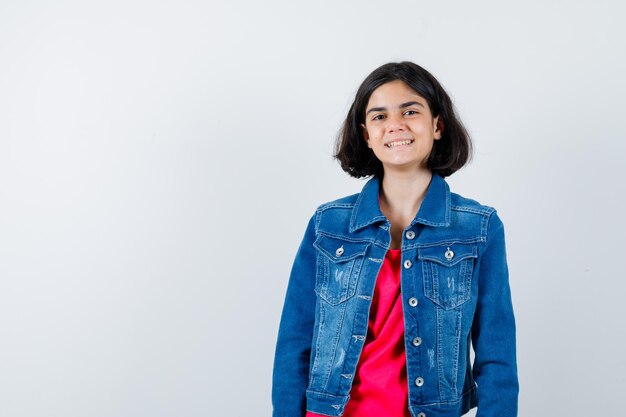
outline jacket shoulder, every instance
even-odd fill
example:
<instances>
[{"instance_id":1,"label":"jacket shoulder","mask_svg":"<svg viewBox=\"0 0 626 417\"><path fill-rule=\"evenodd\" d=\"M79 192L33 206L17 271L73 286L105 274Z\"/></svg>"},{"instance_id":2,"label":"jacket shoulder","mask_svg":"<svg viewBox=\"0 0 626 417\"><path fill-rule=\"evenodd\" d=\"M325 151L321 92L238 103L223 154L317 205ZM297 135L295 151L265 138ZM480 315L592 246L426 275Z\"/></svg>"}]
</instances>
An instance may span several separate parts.
<instances>
[{"instance_id":1,"label":"jacket shoulder","mask_svg":"<svg viewBox=\"0 0 626 417\"><path fill-rule=\"evenodd\" d=\"M337 199L320 204L317 208L318 213L325 211L329 209L337 208L352 209L355 205L360 193L357 193L349 195Z\"/></svg>"},{"instance_id":2,"label":"jacket shoulder","mask_svg":"<svg viewBox=\"0 0 626 417\"><path fill-rule=\"evenodd\" d=\"M463 212L472 213L488 217L496 211L494 207L487 205L482 204L479 202L477 200L465 197L456 193L451 192L451 210L459 212Z\"/></svg>"},{"instance_id":3,"label":"jacket shoulder","mask_svg":"<svg viewBox=\"0 0 626 417\"><path fill-rule=\"evenodd\" d=\"M456 219L457 223L480 224L480 230L481 240L486 243L489 239L489 235L499 228L503 226L502 222L498 215L497 210L491 206L483 204L474 199L468 198L455 193L451 193L451 210L453 214L453 218Z\"/></svg>"},{"instance_id":4,"label":"jacket shoulder","mask_svg":"<svg viewBox=\"0 0 626 417\"><path fill-rule=\"evenodd\" d=\"M318 233L329 234L336 236L351 236L349 228L352 218L354 208L359 197L360 192L355 194L349 195L326 202L318 206L315 214L317 227L316 229Z\"/></svg>"}]
</instances>

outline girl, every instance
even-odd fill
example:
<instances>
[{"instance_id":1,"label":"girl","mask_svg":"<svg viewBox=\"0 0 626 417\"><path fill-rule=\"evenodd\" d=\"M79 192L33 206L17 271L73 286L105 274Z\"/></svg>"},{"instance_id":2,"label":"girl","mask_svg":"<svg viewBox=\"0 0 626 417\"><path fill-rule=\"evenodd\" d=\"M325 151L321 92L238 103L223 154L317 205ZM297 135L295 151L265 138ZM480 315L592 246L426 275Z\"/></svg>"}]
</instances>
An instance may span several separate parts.
<instances>
[{"instance_id":1,"label":"girl","mask_svg":"<svg viewBox=\"0 0 626 417\"><path fill-rule=\"evenodd\" d=\"M513 417L517 415L518 384L516 362L515 324L509 286L503 225L494 208L451 192L445 179L467 163L471 155L471 140L454 111L449 95L428 71L411 62L385 64L371 73L360 86L337 141L336 156L345 172L357 178L372 176L359 193L320 205L310 220L293 265L280 324L274 364L272 397L275 417L347 416L352 417L458 417L477 405L479 417ZM474 351L474 361L470 360L470 345Z\"/></svg>"}]
</instances>

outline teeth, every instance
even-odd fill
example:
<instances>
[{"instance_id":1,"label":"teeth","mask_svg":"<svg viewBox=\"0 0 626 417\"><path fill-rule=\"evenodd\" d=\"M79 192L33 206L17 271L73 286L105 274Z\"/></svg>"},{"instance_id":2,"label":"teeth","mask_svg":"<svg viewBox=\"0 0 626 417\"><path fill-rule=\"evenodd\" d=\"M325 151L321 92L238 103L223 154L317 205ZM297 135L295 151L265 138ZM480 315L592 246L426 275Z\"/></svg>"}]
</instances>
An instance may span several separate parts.
<instances>
[{"instance_id":1,"label":"teeth","mask_svg":"<svg viewBox=\"0 0 626 417\"><path fill-rule=\"evenodd\" d=\"M395 146L406 145L412 143L412 140L402 140L404 141L400 141L392 142L385 145L390 148Z\"/></svg>"}]
</instances>

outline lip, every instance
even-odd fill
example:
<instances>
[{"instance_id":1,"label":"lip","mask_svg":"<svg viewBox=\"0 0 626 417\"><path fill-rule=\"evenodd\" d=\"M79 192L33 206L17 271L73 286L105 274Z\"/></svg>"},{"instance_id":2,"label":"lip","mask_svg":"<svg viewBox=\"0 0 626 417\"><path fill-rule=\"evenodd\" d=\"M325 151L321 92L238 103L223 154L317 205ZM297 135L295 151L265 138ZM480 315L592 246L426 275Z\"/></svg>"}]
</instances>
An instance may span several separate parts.
<instances>
[{"instance_id":1,"label":"lip","mask_svg":"<svg viewBox=\"0 0 626 417\"><path fill-rule=\"evenodd\" d=\"M391 149L397 147L409 146L410 145L414 143L415 139L411 138L402 138L400 139L395 139L384 143L384 147ZM398 143L401 142L405 142L408 141L408 143L400 144Z\"/></svg>"}]
</instances>

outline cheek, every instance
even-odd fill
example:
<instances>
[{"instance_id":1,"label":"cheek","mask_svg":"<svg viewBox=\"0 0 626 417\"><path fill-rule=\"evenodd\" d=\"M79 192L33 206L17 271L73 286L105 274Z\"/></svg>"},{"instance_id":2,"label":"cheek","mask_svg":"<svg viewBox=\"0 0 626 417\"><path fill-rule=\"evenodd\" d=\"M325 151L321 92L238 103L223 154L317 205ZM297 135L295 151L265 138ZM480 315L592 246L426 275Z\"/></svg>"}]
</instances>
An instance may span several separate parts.
<instances>
[{"instance_id":1,"label":"cheek","mask_svg":"<svg viewBox=\"0 0 626 417\"><path fill-rule=\"evenodd\" d=\"M431 125L430 125L427 123L417 123L413 126L413 130L416 132L422 133L425 132L429 132L433 130Z\"/></svg>"},{"instance_id":2,"label":"cheek","mask_svg":"<svg viewBox=\"0 0 626 417\"><path fill-rule=\"evenodd\" d=\"M371 125L366 127L366 131L368 136L370 139L374 139L378 138L382 136L382 129L378 126L373 126Z\"/></svg>"}]
</instances>

